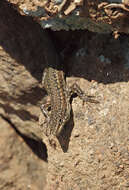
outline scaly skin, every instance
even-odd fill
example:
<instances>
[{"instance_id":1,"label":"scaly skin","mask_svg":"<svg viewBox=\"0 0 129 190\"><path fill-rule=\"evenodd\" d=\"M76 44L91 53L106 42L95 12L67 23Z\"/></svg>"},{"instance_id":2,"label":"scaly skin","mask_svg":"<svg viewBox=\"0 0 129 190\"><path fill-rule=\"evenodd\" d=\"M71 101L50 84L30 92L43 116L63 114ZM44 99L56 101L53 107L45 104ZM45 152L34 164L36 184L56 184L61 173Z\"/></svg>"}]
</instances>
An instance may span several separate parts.
<instances>
[{"instance_id":1,"label":"scaly skin","mask_svg":"<svg viewBox=\"0 0 129 190\"><path fill-rule=\"evenodd\" d=\"M45 134L48 136L52 135L51 134L55 136L59 136L59 135L67 121L70 119L71 106L70 102L70 98L73 93L76 93L82 100L86 102L87 101L94 103L99 103L86 95L84 93L76 83L73 84L71 88L68 89L66 83L64 75L63 66L60 61L58 56L55 51L54 58L54 60L50 59L52 58L46 55L48 54L45 54L45 58L47 65L47 66L44 71L43 80L43 85L47 92L50 97L50 101L51 102L46 105L42 104L41 109L46 118L46 125L44 125L45 130ZM48 108L52 108L51 109L49 113ZM53 63L52 65L52 61L54 61Z\"/></svg>"}]
</instances>

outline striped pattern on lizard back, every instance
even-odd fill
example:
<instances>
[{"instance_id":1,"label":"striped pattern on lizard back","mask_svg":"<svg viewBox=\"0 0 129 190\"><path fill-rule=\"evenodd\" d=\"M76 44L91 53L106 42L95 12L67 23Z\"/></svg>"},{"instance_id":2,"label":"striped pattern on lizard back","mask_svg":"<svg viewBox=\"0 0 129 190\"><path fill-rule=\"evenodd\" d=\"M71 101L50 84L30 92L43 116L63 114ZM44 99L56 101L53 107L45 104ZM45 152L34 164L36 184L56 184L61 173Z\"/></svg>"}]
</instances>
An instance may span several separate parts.
<instances>
[{"instance_id":1,"label":"striped pattern on lizard back","mask_svg":"<svg viewBox=\"0 0 129 190\"><path fill-rule=\"evenodd\" d=\"M47 50L44 54L47 65L44 71L44 73L42 81L45 89L46 89L47 93L50 97L50 102L47 107L43 104L41 107L41 109L46 118L47 125L44 126L45 131L44 131L47 136L52 135L58 136L66 123L70 118L71 107L70 102L70 98L73 93L77 94L84 102L99 103L99 102L93 99L92 100L92 96L87 96L75 82L68 90L66 83L64 75L63 65L62 65L56 52L54 50L48 53L51 54L48 56ZM49 112L48 108L51 108Z\"/></svg>"},{"instance_id":2,"label":"striped pattern on lizard back","mask_svg":"<svg viewBox=\"0 0 129 190\"><path fill-rule=\"evenodd\" d=\"M70 119L70 115L71 107L69 100L68 90L67 89L65 80L64 76L64 72L62 66L59 62L60 61L56 60L56 65L49 65L45 68L43 78L43 85L47 92L50 97L50 104L51 110L49 116L46 118L48 119L46 129L46 135L48 136L51 134L58 136L66 122Z\"/></svg>"}]
</instances>

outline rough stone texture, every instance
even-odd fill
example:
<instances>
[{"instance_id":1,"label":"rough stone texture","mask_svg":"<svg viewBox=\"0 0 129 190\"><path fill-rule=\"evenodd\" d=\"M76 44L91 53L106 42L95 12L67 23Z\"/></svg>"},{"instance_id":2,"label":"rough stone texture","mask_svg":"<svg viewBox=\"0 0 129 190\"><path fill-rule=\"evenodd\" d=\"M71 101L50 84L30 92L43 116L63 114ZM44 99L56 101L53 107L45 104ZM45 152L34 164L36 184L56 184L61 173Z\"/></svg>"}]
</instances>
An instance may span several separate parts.
<instances>
[{"instance_id":1,"label":"rough stone texture","mask_svg":"<svg viewBox=\"0 0 129 190\"><path fill-rule=\"evenodd\" d=\"M105 35L84 31L52 33L57 46L58 53L60 53L64 59L64 63L66 66L68 86L76 81L85 92L90 95L94 95L95 99L99 100L100 104L83 103L78 97L72 100L72 108L71 119L64 130L63 137L58 139L49 139L42 134L42 128L38 126L38 120L40 112L39 106L45 94L40 85L43 69L45 65L43 54L44 46L42 36L47 34L42 30L39 25L30 18L25 16L20 16L16 10L13 10L14 6L7 3L7 1L1 0L0 5L0 77L1 84L0 87L0 183L0 190L16 190L25 189L38 190L42 189L49 190L71 190L69 189L80 190L90 189L97 190L108 190L129 189L129 167L129 108L128 104L129 96L129 38L125 35L118 36L118 39L114 39L112 35L108 34ZM42 113L40 116L40 123L44 121ZM47 173L47 184L45 187L46 179ZM47 162L47 152L48 154L48 165Z\"/></svg>"},{"instance_id":2,"label":"rough stone texture","mask_svg":"<svg viewBox=\"0 0 129 190\"><path fill-rule=\"evenodd\" d=\"M40 110L37 105L42 101L42 97L44 94L41 87L40 83L44 66L44 58L42 52L44 47L40 43L45 32L41 30L40 26L27 17L21 16L15 11L6 3L1 2L0 17L2 18L0 21L0 56L1 60L0 75L0 79L1 83L0 88L0 99L1 97L0 110L2 114L4 114L12 120L14 124L18 124L18 128L19 127L29 133L37 130L38 118ZM39 37L35 38L36 34ZM38 49L38 54L36 50L36 49Z\"/></svg>"},{"instance_id":3,"label":"rough stone texture","mask_svg":"<svg viewBox=\"0 0 129 190\"><path fill-rule=\"evenodd\" d=\"M18 135L17 134L10 124L4 118L0 118L0 190L19 190L23 189L28 190L43 190L45 186L46 180L47 163L46 162L45 157L43 154L43 147L41 142L39 143L35 141L32 139L28 138L28 136L22 134L22 133ZM34 155L32 150L36 150L39 156ZM31 145L32 149L31 150L29 145Z\"/></svg>"},{"instance_id":4,"label":"rough stone texture","mask_svg":"<svg viewBox=\"0 0 129 190\"><path fill-rule=\"evenodd\" d=\"M88 189L93 190L128 189L129 185L128 181L129 177L129 113L128 115L129 107L128 103L129 95L129 74L126 66L122 46L122 44L128 41L127 37L121 37L117 40L115 40L109 35L103 35L91 34L87 32L78 40L78 45L81 47L73 53L70 58L66 59L66 63L68 64L68 74L69 76L67 82L70 86L75 80L88 95L92 95L101 103L97 104L85 103L84 105L78 97L73 99L72 108L71 121L67 124L61 137L57 139L53 137L48 138L43 135L43 140L47 146L48 150L48 173L46 190L67 190L71 189L78 190L83 190ZM40 125L44 122L44 118L41 113L40 120ZM73 75L77 77L70 77Z\"/></svg>"},{"instance_id":5,"label":"rough stone texture","mask_svg":"<svg viewBox=\"0 0 129 190\"><path fill-rule=\"evenodd\" d=\"M70 30L87 29L94 32L105 33L109 33L112 31L129 33L129 1L127 0L119 1L121 0L106 0L104 1L100 0L94 1L96 0L62 0L58 1L54 0L43 0L45 1L39 0L7 0L10 2L14 4L22 14L28 15L34 17L36 21L40 23L43 28L50 28L53 30L58 31L63 29L64 30ZM64 6L61 5L64 4Z\"/></svg>"},{"instance_id":6,"label":"rough stone texture","mask_svg":"<svg viewBox=\"0 0 129 190\"><path fill-rule=\"evenodd\" d=\"M40 44L43 33L40 26L36 24L29 18L20 15L5 1L0 1L0 190L18 190L23 189L40 190L44 189L47 167L47 155L46 148L41 139L41 134L38 129L38 121L40 110L38 104L42 99L43 94L39 81L41 80L43 68L42 45ZM35 50L36 46L40 55L39 57Z\"/></svg>"}]
</instances>

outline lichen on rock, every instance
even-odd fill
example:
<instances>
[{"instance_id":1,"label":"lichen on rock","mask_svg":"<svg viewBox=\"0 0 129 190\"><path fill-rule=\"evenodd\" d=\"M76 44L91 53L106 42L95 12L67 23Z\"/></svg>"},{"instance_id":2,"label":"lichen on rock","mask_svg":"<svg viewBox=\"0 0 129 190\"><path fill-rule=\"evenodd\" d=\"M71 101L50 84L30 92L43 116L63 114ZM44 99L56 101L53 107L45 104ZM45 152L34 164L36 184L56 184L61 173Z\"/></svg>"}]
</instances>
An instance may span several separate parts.
<instances>
[{"instance_id":1,"label":"lichen on rock","mask_svg":"<svg viewBox=\"0 0 129 190\"><path fill-rule=\"evenodd\" d=\"M128 22L129 18L128 13L129 15L128 1L124 1L114 0L113 1L107 0L103 1L97 0L99 1L89 0L49 0L31 0L33 1L25 0L17 1L11 0L7 0L12 3L14 3L14 1L16 6L17 6L19 11L23 14L34 17L35 20L41 24L42 28L47 29L45 28L50 28L55 31L64 30L76 30L80 29L84 30L87 29L94 32L105 33L110 33L111 31L115 31L129 33L129 26Z\"/></svg>"}]
</instances>

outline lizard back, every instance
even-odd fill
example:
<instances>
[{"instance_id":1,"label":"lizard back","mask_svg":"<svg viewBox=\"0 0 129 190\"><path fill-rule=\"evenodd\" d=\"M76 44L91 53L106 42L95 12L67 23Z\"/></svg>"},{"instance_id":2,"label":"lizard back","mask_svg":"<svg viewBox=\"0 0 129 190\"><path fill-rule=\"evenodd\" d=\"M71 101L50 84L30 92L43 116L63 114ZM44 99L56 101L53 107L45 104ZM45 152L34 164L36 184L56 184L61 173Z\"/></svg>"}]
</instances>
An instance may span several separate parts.
<instances>
[{"instance_id":1,"label":"lizard back","mask_svg":"<svg viewBox=\"0 0 129 190\"><path fill-rule=\"evenodd\" d=\"M63 66L60 61L58 57L59 56L56 56L56 59L53 63L48 60L48 57L46 57L47 66L44 71L43 80L43 85L47 92L50 97L50 105L51 109L49 119L47 125L47 131L50 131L46 133L49 133L57 136L60 132L65 124L69 119L70 118L70 114L71 106L69 100L68 92L64 75Z\"/></svg>"}]
</instances>

